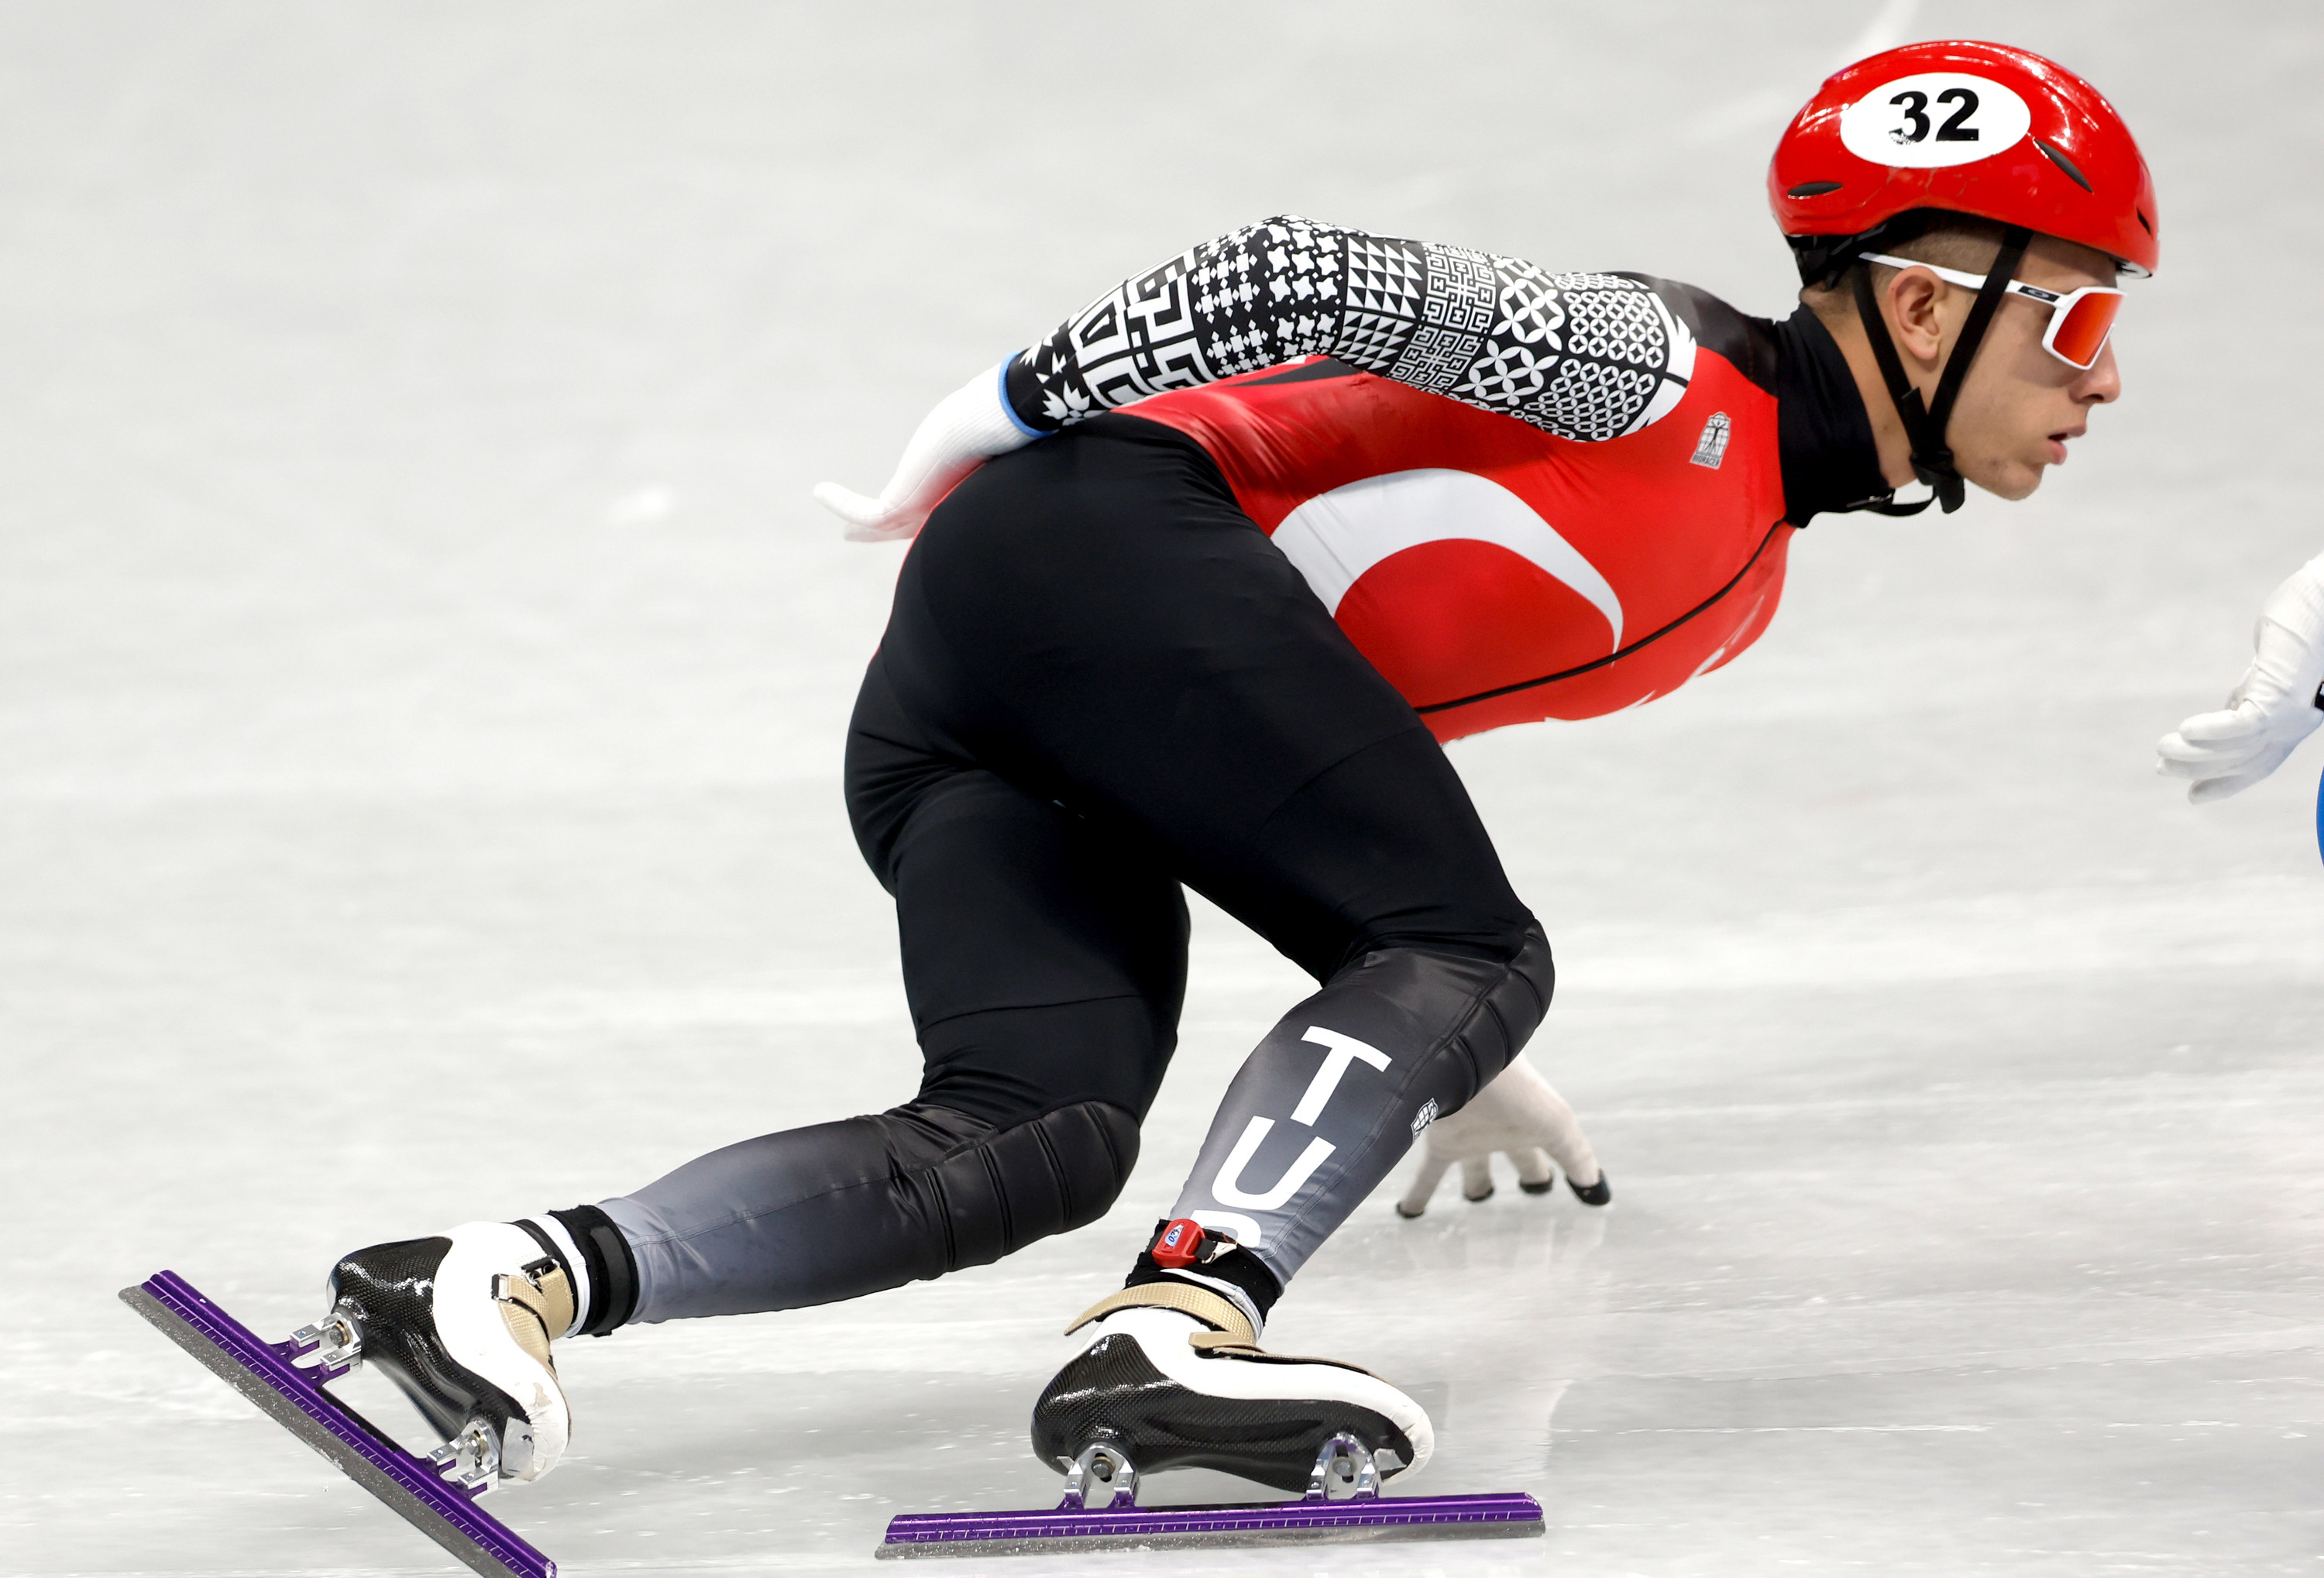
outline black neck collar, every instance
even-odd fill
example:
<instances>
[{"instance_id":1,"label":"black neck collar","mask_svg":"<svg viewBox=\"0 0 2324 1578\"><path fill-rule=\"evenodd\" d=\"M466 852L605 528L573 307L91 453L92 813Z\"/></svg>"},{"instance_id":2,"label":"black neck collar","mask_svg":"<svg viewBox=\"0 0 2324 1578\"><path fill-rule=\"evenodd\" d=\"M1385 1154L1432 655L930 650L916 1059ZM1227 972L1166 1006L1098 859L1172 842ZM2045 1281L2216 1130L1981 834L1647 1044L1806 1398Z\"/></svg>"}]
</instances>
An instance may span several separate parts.
<instances>
[{"instance_id":1,"label":"black neck collar","mask_svg":"<svg viewBox=\"0 0 2324 1578\"><path fill-rule=\"evenodd\" d=\"M1787 318L1772 324L1778 352L1776 388L1780 461L1787 521L1803 528L1815 513L1842 512L1874 502L1888 502L1893 491L1883 476L1871 424L1851 368L1829 330L1804 303Z\"/></svg>"}]
</instances>

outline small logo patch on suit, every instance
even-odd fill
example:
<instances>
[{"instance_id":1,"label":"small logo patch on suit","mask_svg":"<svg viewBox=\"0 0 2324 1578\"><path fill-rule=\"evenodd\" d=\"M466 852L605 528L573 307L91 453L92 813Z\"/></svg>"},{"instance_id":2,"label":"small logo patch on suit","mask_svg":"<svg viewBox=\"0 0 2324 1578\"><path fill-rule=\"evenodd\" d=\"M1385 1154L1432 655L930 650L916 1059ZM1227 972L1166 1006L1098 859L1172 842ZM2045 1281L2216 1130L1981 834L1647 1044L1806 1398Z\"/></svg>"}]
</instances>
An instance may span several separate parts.
<instances>
[{"instance_id":1,"label":"small logo patch on suit","mask_svg":"<svg viewBox=\"0 0 2324 1578\"><path fill-rule=\"evenodd\" d=\"M1729 438L1731 424L1727 412L1715 412L1706 420L1692 459L1692 464L1713 469L1720 468Z\"/></svg>"},{"instance_id":2,"label":"small logo patch on suit","mask_svg":"<svg viewBox=\"0 0 2324 1578\"><path fill-rule=\"evenodd\" d=\"M1424 1104L1412 1121L1411 1134L1416 1140L1421 1134L1438 1116L1439 1111L1436 1102L1431 1096Z\"/></svg>"}]
</instances>

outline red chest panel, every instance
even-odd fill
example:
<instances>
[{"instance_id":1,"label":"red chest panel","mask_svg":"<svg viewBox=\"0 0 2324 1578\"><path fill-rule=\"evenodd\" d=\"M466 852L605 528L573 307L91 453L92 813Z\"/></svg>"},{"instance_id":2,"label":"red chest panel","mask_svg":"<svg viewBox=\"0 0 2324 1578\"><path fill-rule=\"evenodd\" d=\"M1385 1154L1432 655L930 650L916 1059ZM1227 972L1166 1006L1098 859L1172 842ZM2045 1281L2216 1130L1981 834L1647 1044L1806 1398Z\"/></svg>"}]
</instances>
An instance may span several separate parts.
<instances>
[{"instance_id":1,"label":"red chest panel","mask_svg":"<svg viewBox=\"0 0 2324 1578\"><path fill-rule=\"evenodd\" d=\"M1786 546L1774 398L1708 348L1698 352L1686 397L1666 416L1631 436L1591 444L1561 439L1517 420L1323 362L1253 374L1139 401L1133 414L1184 430L1214 457L1242 507L1301 570L1358 648L1424 715L1441 741L1512 723L1596 715L1645 702L1729 660L1763 631L1777 604Z\"/></svg>"}]
</instances>

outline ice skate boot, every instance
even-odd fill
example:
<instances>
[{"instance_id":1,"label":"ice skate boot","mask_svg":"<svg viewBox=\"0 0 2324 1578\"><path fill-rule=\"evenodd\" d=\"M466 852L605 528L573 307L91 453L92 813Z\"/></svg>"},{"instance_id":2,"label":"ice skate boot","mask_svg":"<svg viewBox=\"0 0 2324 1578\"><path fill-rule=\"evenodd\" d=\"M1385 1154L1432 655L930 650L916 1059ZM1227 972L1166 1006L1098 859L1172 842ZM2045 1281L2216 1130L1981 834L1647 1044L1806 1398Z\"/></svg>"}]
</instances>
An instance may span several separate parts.
<instances>
[{"instance_id":1,"label":"ice skate boot","mask_svg":"<svg viewBox=\"0 0 2324 1578\"><path fill-rule=\"evenodd\" d=\"M502 1476L538 1477L563 1449L567 1424L540 1333L561 1335L572 1324L570 1278L557 1258L521 1228L476 1223L443 1237L374 1247L346 1257L329 1278L330 1312L280 1343L262 1338L175 1272L166 1269L120 1292L123 1300L176 1345L467 1568L488 1578L555 1578L556 1564L478 1504ZM367 1359L379 1364L451 1440L424 1458L404 1450L331 1389ZM471 1295L480 1278L488 1292Z\"/></svg>"},{"instance_id":2,"label":"ice skate boot","mask_svg":"<svg viewBox=\"0 0 2324 1578\"><path fill-rule=\"evenodd\" d=\"M1094 1327L1087 1345L1054 1377L1033 1409L1034 1453L1067 1477L1056 1508L994 1512L900 1513L874 1553L882 1559L1415 1539L1539 1537L1546 1527L1539 1502L1521 1492L1387 1497L1381 1481L1423 1465L1434 1440L1426 1413L1393 1385L1343 1361L1271 1354L1258 1347L1258 1318L1280 1289L1272 1274L1230 1240L1184 1219L1161 1223L1127 1287L1086 1310L1067 1331ZM1142 1473L1180 1467L1210 1467L1298 1494L1287 1502L1145 1508L1137 1500Z\"/></svg>"},{"instance_id":3,"label":"ice skate boot","mask_svg":"<svg viewBox=\"0 0 2324 1578\"><path fill-rule=\"evenodd\" d=\"M1422 1466L1434 1447L1425 1411L1398 1389L1354 1365L1331 1360L1272 1354L1259 1348L1252 1319L1236 1301L1207 1287L1168 1278L1124 1288L1085 1311L1067 1331L1095 1326L1094 1339L1052 1380L1035 1407L1031 1435L1037 1456L1070 1474L1087 1472L1093 1449L1138 1475L1179 1467L1210 1467L1292 1492L1312 1490L1324 1472L1344 1463L1370 1483ZM1326 1452L1336 1440L1359 1450Z\"/></svg>"},{"instance_id":4,"label":"ice skate boot","mask_svg":"<svg viewBox=\"0 0 2324 1578\"><path fill-rule=\"evenodd\" d=\"M463 1483L482 1487L498 1480L534 1481L555 1467L568 1444L570 1415L549 1352L550 1341L567 1334L577 1312L571 1277L526 1229L504 1223L472 1223L440 1236L371 1246L342 1258L327 1280L330 1313L310 1331L337 1352L359 1358L390 1378L446 1440L430 1459Z\"/></svg>"}]
</instances>

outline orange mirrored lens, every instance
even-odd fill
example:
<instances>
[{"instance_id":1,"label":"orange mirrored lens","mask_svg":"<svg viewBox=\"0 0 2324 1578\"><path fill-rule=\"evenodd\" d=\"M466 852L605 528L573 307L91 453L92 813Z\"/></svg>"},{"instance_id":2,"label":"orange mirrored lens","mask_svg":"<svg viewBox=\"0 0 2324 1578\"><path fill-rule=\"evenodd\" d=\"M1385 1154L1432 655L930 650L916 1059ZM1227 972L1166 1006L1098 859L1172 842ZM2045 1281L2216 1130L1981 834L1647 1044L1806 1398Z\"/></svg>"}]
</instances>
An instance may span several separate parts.
<instances>
[{"instance_id":1,"label":"orange mirrored lens","mask_svg":"<svg viewBox=\"0 0 2324 1578\"><path fill-rule=\"evenodd\" d=\"M2106 343L2123 299L2118 293L2092 291L2080 294L2071 303L2057 309L2047 343L2055 355L2077 367L2086 369L2093 365Z\"/></svg>"}]
</instances>

